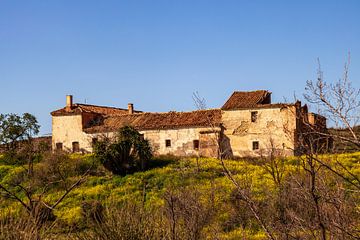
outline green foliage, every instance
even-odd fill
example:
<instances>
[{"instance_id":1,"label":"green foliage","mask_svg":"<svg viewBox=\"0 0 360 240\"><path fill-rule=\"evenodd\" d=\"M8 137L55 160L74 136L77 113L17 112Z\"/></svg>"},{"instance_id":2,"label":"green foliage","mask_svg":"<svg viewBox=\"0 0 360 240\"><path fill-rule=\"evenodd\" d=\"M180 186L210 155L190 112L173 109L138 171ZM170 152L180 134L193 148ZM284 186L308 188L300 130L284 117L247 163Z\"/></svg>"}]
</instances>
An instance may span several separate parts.
<instances>
[{"instance_id":1,"label":"green foliage","mask_svg":"<svg viewBox=\"0 0 360 240\"><path fill-rule=\"evenodd\" d=\"M8 150L12 150L16 149L18 141L27 140L33 136L39 133L40 126L39 126L35 116L25 112L22 116L15 114L0 114L0 144L5 144Z\"/></svg>"},{"instance_id":2,"label":"green foliage","mask_svg":"<svg viewBox=\"0 0 360 240\"><path fill-rule=\"evenodd\" d=\"M117 138L115 142L113 142L108 139L103 140L96 143L94 147L95 157L100 160L104 167L113 173L119 175L125 175L132 172L141 170L145 170L147 163L152 157L152 152L150 144L147 140L143 139L138 131L131 127L122 127L119 131Z\"/></svg>"}]
</instances>

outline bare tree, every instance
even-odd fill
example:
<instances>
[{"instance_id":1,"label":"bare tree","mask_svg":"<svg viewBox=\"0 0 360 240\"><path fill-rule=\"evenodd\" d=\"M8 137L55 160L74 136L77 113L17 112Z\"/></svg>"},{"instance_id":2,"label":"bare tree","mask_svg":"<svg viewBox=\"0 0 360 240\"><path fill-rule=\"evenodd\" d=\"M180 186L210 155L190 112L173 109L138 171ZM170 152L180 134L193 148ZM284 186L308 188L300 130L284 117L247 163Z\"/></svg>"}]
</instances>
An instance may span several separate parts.
<instances>
[{"instance_id":1,"label":"bare tree","mask_svg":"<svg viewBox=\"0 0 360 240\"><path fill-rule=\"evenodd\" d=\"M353 228L339 226L339 222L332 218L335 213L344 216L345 212L340 212L334 205L327 202L342 202L347 205L347 200L342 199L340 195L335 194L327 184L324 178L327 171L351 186L348 190L355 186L355 193L360 189L360 178L334 156L329 156L320 155L330 149L328 143L334 141L333 150L339 151L339 144L344 144L350 145L356 149L360 149L359 133L355 131L360 118L360 89L355 88L349 80L349 73L350 55L346 64L345 62L343 77L332 83L325 81L320 62L318 59L317 81L307 81L305 98L309 103L318 108L318 113L326 117L335 128L327 132L324 129L324 124L321 116L315 115L312 123L307 116L301 115L299 117L303 127L299 131L299 143L301 147L303 155L299 157L302 163L302 167L308 177L308 181L297 185L304 190L302 197L314 210L314 217L311 221L316 223L315 229L320 231L321 239L325 240L332 237L339 237L338 231L348 237L355 238L359 238L353 232ZM338 183L337 187L343 187ZM309 226L310 230L314 226ZM332 195L328 193L332 191Z\"/></svg>"},{"instance_id":2,"label":"bare tree","mask_svg":"<svg viewBox=\"0 0 360 240\"><path fill-rule=\"evenodd\" d=\"M306 130L301 133L304 137L303 139L310 140L307 144L303 142L302 143L311 154L320 149L313 148L317 140L326 138L334 140L333 147L337 153L339 150L339 145L343 144L352 146L356 150L360 150L360 134L359 130L360 110L360 89L353 86L349 79L349 75L350 53L348 59L344 66L344 70L343 77L332 83L325 81L319 58L318 60L317 81L307 81L305 99L310 103L319 108L319 114L323 114L331 122L329 123L335 127L329 131L321 131L314 125L305 122L306 126ZM338 168L342 169L342 173L335 168L317 157L313 159L329 170L360 190L360 178L357 176L349 169L336 159L334 159Z\"/></svg>"},{"instance_id":3,"label":"bare tree","mask_svg":"<svg viewBox=\"0 0 360 240\"><path fill-rule=\"evenodd\" d=\"M250 210L256 220L261 227L264 231L269 239L275 240L276 238L271 228L263 218L257 206L255 201L251 197L248 191L242 187L240 183L236 180L230 170L226 167L225 158L230 156L231 149L224 142L223 134L221 130L222 126L220 126L220 131L216 130L218 128L208 116L208 125L212 130L215 134L215 138L212 138L212 142L217 146L218 154L218 158L226 176L233 184L236 188L238 193L238 198L245 203ZM198 92L193 93L193 99L196 107L200 110L204 110L207 108L205 99L200 96Z\"/></svg>"},{"instance_id":4,"label":"bare tree","mask_svg":"<svg viewBox=\"0 0 360 240\"><path fill-rule=\"evenodd\" d=\"M355 129L360 122L360 89L354 87L349 79L350 54L344 68L343 77L332 83L327 82L324 77L319 58L318 60L317 81L307 81L305 98L309 103L313 104L319 108L319 113L325 116L335 127L344 130L341 132L337 131L325 133L320 133L326 136L332 137L336 140L354 145L358 149L360 149L359 133ZM344 132L348 132L348 134L340 134Z\"/></svg>"},{"instance_id":5,"label":"bare tree","mask_svg":"<svg viewBox=\"0 0 360 240\"><path fill-rule=\"evenodd\" d=\"M79 177L74 181L70 181L70 175L73 167L69 162L74 160L69 158L69 157L60 153L54 154L50 153L47 157L46 155L40 168L35 169L37 170L30 174L24 166L24 173L20 173L12 178L10 182L0 184L0 195L6 199L14 200L21 204L28 214L35 219L40 228L43 222L54 218L53 211L69 194L74 189L84 182L89 173L93 166L91 166ZM59 185L63 187L64 192L57 200L52 203L47 203L43 200L47 193L53 185ZM21 197L23 195L26 197Z\"/></svg>"}]
</instances>

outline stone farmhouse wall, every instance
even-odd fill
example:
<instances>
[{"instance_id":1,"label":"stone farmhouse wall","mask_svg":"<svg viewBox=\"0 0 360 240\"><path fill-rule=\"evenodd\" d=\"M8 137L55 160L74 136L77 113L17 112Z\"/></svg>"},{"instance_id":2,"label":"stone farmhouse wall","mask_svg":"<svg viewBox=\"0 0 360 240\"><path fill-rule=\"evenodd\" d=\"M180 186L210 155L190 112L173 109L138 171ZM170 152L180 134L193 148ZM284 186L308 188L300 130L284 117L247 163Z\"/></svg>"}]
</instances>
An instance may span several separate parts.
<instances>
[{"instance_id":1,"label":"stone farmhouse wall","mask_svg":"<svg viewBox=\"0 0 360 240\"><path fill-rule=\"evenodd\" d=\"M218 145L213 141L217 139L217 134L213 133L206 133L211 129L207 128L181 128L179 129L151 130L147 130L139 131L143 135L145 139L149 140L155 155L167 155L167 154L179 156L198 156L217 157L218 151L217 152ZM92 151L91 143L93 138L100 139L104 137L112 139L116 136L116 132L110 132L108 133L90 134L86 135L82 142L84 143L84 150L88 152ZM167 146L167 141L170 141L170 146ZM195 141L199 142L198 146L196 145Z\"/></svg>"},{"instance_id":2,"label":"stone farmhouse wall","mask_svg":"<svg viewBox=\"0 0 360 240\"><path fill-rule=\"evenodd\" d=\"M224 137L228 139L231 152L233 156L238 157L253 156L268 155L275 150L277 154L294 155L295 144L296 118L295 107L286 107L282 108L277 108L253 109L223 111L222 118L224 129ZM256 112L256 119L252 119L252 112ZM254 150L253 144L258 144L258 149Z\"/></svg>"},{"instance_id":3,"label":"stone farmhouse wall","mask_svg":"<svg viewBox=\"0 0 360 240\"><path fill-rule=\"evenodd\" d=\"M52 148L69 151L92 152L93 142L104 136L112 138L119 127L129 125L139 128L145 139L150 141L155 154L171 154L179 156L203 156L216 157L220 154L225 157L249 157L267 156L273 153L287 156L299 154L306 141L311 133L311 128L326 133L326 118L316 114L309 113L306 105L302 106L299 101L293 104L271 104L271 93L264 90L259 90L248 92L234 92L220 109L211 109L188 112L155 113L135 111L132 103L128 104L128 109L82 104L73 104L71 95L67 95L65 107L52 112ZM324 145L319 142L318 146Z\"/></svg>"},{"instance_id":4,"label":"stone farmhouse wall","mask_svg":"<svg viewBox=\"0 0 360 240\"><path fill-rule=\"evenodd\" d=\"M295 146L296 118L295 107L236 110L223 111L222 114L223 131L221 135L223 139L222 150L228 156L237 157L269 155L271 151L276 150L278 154L289 155L294 155ZM202 156L217 157L218 153L217 139L219 135L210 128L193 127L189 128L154 130L139 131L144 137L149 140L155 153L160 155L171 154L179 156ZM73 147L73 142L78 142L81 152L92 152L92 142L94 138L99 139L103 136L112 137L116 134L112 132L108 133L88 134L83 131L83 121L81 113L80 115L58 116L53 116L53 134L52 143L53 149L56 149L56 143L62 143L62 148L68 151L72 151ZM256 120L252 122L252 112L257 112ZM199 141L199 145L197 149L194 141ZM258 145L258 149L254 149L255 141ZM170 146L165 145L167 140L170 141ZM220 132L220 128L215 129Z\"/></svg>"},{"instance_id":5,"label":"stone farmhouse wall","mask_svg":"<svg viewBox=\"0 0 360 240\"><path fill-rule=\"evenodd\" d=\"M141 131L142 134L144 134L144 138L149 140L156 154L164 155L167 154L171 154L179 156L206 156L217 157L217 153L216 146L204 144L206 143L202 140L203 136L202 132L210 129L204 128L182 128L180 129L158 130ZM170 141L170 146L166 146L166 141ZM196 142L197 140L200 146L196 146ZM216 135L213 135L214 139L216 138Z\"/></svg>"},{"instance_id":6,"label":"stone farmhouse wall","mask_svg":"<svg viewBox=\"0 0 360 240\"><path fill-rule=\"evenodd\" d=\"M78 142L82 152L92 152L92 137L87 134L83 131L83 120L82 115L78 114L79 115L55 116L52 117L52 148L54 149L58 148L56 146L57 142L62 144L62 149L66 151L72 151L73 147L73 142Z\"/></svg>"},{"instance_id":7,"label":"stone farmhouse wall","mask_svg":"<svg viewBox=\"0 0 360 240\"><path fill-rule=\"evenodd\" d=\"M144 135L144 138L149 140L153 149L155 154L162 155L171 154L179 156L202 156L217 157L217 145L213 143L217 136L216 134L210 132L210 139L209 137L209 133L201 133L211 130L208 128L182 128L180 129L150 130L140 131L140 133ZM61 142L63 150L72 152L73 146L73 142L78 142L81 152L92 152L92 145L93 139L101 139L102 137L113 138L116 133L112 132L106 133L88 134L83 131L83 122L82 115L72 115L70 116L54 116L52 121L53 125L53 130L52 145L53 149L56 149L56 144ZM199 141L200 144L198 148L195 145L197 144L193 141ZM170 141L170 146L166 146L166 140Z\"/></svg>"}]
</instances>

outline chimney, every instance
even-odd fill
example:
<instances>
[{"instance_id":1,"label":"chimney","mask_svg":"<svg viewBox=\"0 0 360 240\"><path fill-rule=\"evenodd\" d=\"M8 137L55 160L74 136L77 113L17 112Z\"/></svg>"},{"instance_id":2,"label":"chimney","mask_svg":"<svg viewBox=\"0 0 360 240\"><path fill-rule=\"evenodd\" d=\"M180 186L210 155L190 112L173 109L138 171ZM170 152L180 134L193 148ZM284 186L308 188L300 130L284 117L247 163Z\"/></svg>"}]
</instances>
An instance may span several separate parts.
<instances>
[{"instance_id":1,"label":"chimney","mask_svg":"<svg viewBox=\"0 0 360 240\"><path fill-rule=\"evenodd\" d=\"M73 103L73 96L71 95L67 95L66 98L66 110L69 111L72 109Z\"/></svg>"},{"instance_id":2,"label":"chimney","mask_svg":"<svg viewBox=\"0 0 360 240\"><path fill-rule=\"evenodd\" d=\"M128 103L128 112L129 114L133 114L134 112L133 104L132 103Z\"/></svg>"}]
</instances>

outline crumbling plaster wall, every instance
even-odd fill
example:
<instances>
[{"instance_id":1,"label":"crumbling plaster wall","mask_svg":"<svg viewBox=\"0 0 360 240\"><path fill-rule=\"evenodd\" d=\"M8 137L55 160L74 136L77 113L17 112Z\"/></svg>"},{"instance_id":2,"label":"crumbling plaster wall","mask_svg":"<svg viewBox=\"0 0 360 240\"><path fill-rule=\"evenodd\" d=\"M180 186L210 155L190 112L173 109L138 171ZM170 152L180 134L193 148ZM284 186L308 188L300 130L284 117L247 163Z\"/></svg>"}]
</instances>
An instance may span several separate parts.
<instances>
[{"instance_id":1,"label":"crumbling plaster wall","mask_svg":"<svg viewBox=\"0 0 360 240\"><path fill-rule=\"evenodd\" d=\"M285 155L293 155L294 144L296 125L296 116L295 107L289 106L287 107L238 110L223 111L222 118L224 129L224 135L229 139L231 150L234 156L239 157L269 155L274 146L278 152ZM251 112L258 111L256 122L251 122ZM259 150L253 150L253 141L259 141Z\"/></svg>"},{"instance_id":2,"label":"crumbling plaster wall","mask_svg":"<svg viewBox=\"0 0 360 240\"><path fill-rule=\"evenodd\" d=\"M91 142L92 138L87 134L83 130L83 120L81 115L69 115L65 116L52 116L52 148L56 150L56 143L63 143L63 150L68 151L72 151L72 142L79 142L80 150L84 152L92 152Z\"/></svg>"},{"instance_id":3,"label":"crumbling plaster wall","mask_svg":"<svg viewBox=\"0 0 360 240\"><path fill-rule=\"evenodd\" d=\"M144 134L144 138L149 140L154 150L154 153L160 155L171 154L179 156L196 156L200 154L211 157L216 157L217 150L215 150L216 146L207 144L205 145L200 142L200 149L194 149L194 140L200 140L201 132L204 131L209 131L209 128L192 127L194 128L165 129L161 130L150 130L140 131L141 134ZM52 121L52 148L56 150L56 143L63 143L63 150L72 152L72 142L79 142L81 152L92 152L92 139L95 138L101 139L103 137L112 138L117 134L114 132L104 133L88 134L83 131L83 119L81 115L69 115L65 116L53 116ZM170 139L171 143L171 146L166 148L165 141Z\"/></svg>"},{"instance_id":4,"label":"crumbling plaster wall","mask_svg":"<svg viewBox=\"0 0 360 240\"><path fill-rule=\"evenodd\" d=\"M233 156L240 157L266 155L270 153L272 146L286 155L293 155L295 146L296 118L295 107L287 106L289 107L276 108L236 110L222 111L222 121L224 129L223 136L228 142L227 146L230 150ZM194 156L199 155L206 156L217 157L217 145L211 143L216 141L216 134L210 132L215 129L196 127L190 127L188 128L168 129L140 131L150 142L156 154L171 154L179 156ZM69 115L65 116L53 116L52 121L52 147L56 150L56 143L61 141L64 150L72 151L72 142L79 142L80 148L83 152L92 152L92 138L101 138L101 136L113 137L115 133L110 133L88 134L83 131L83 120L81 115ZM251 122L251 111L257 111L258 113L256 122ZM259 150L252 150L253 141L259 141ZM194 140L200 140L200 150L194 149ZM171 147L166 147L165 142L167 139L171 140ZM207 132L205 135L200 132Z\"/></svg>"},{"instance_id":5,"label":"crumbling plaster wall","mask_svg":"<svg viewBox=\"0 0 360 240\"><path fill-rule=\"evenodd\" d=\"M194 140L203 140L204 134L200 133L206 131L213 130L208 128L194 127L189 128L168 129L154 130L143 130L139 132L143 134L145 139L149 140L152 147L155 155L164 155L169 154L179 156L198 156L217 157L217 146L211 144L200 141L200 149L194 149ZM97 138L101 139L102 136L106 136L108 138L112 138L117 134L113 132L111 133L107 133L106 135L102 133L96 134L91 134L89 138ZM166 147L165 140L171 140L171 147ZM207 137L212 134L207 133L206 135ZM212 133L215 140L216 135Z\"/></svg>"},{"instance_id":6,"label":"crumbling plaster wall","mask_svg":"<svg viewBox=\"0 0 360 240\"><path fill-rule=\"evenodd\" d=\"M206 152L203 148L208 147L201 144L199 149L194 149L194 140L200 140L201 133L199 132L210 130L206 128L178 128L180 129L155 130L141 131L144 135L145 139L148 139L151 143L154 149L155 153L160 155L167 154L171 154L179 156L196 156L203 153L210 153L206 156L216 157L210 154L212 152ZM171 147L166 147L165 143L166 139L171 141Z\"/></svg>"}]
</instances>

